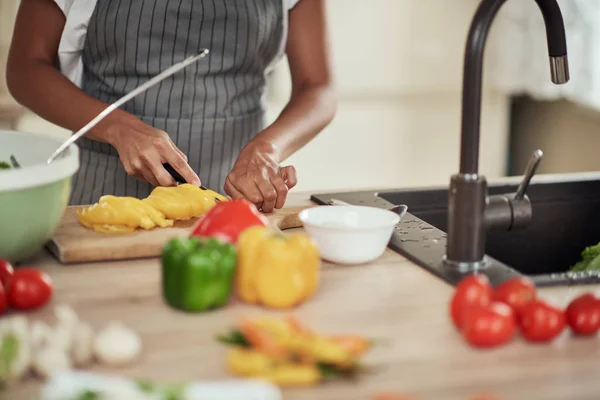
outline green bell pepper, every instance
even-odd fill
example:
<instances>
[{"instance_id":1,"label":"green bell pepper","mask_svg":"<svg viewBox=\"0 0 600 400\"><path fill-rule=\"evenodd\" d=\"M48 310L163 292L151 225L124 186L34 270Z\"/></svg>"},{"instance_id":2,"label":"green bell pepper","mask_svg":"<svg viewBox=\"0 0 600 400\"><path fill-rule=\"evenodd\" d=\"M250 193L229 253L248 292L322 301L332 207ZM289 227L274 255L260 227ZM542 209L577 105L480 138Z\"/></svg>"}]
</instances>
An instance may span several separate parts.
<instances>
[{"instance_id":1,"label":"green bell pepper","mask_svg":"<svg viewBox=\"0 0 600 400\"><path fill-rule=\"evenodd\" d=\"M162 285L164 298L169 305L180 310L192 312L198 312L220 307L226 304L231 294L234 281L237 258L237 253L234 246L214 238L200 238L196 237L188 238L181 237L170 240L163 249L161 256Z\"/></svg>"}]
</instances>

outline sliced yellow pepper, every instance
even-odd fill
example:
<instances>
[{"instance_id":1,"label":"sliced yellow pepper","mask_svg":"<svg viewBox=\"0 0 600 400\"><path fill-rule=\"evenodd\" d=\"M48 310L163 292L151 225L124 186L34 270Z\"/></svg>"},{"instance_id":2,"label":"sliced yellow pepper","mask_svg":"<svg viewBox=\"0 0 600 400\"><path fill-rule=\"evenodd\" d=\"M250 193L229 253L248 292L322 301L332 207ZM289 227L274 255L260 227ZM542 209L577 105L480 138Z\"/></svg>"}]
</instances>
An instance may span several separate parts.
<instances>
[{"instance_id":1,"label":"sliced yellow pepper","mask_svg":"<svg viewBox=\"0 0 600 400\"><path fill-rule=\"evenodd\" d=\"M227 366L230 371L238 375L245 376L255 376L266 373L272 369L274 362L270 357L263 353L256 350L242 348L240 347L234 347L227 353Z\"/></svg>"},{"instance_id":2,"label":"sliced yellow pepper","mask_svg":"<svg viewBox=\"0 0 600 400\"><path fill-rule=\"evenodd\" d=\"M308 359L313 359L317 361L327 363L343 366L351 364L354 359L353 355L342 347L325 337L317 336L304 336L294 335L286 338L280 338L283 346L291 352L302 355Z\"/></svg>"},{"instance_id":3,"label":"sliced yellow pepper","mask_svg":"<svg viewBox=\"0 0 600 400\"><path fill-rule=\"evenodd\" d=\"M277 385L284 386L306 386L318 384L322 378L319 370L315 365L287 363L275 366L272 370L263 375L258 377L263 377Z\"/></svg>"},{"instance_id":4,"label":"sliced yellow pepper","mask_svg":"<svg viewBox=\"0 0 600 400\"><path fill-rule=\"evenodd\" d=\"M213 207L218 201L228 201L225 197L211 190L204 190L196 186L189 184L179 184L181 185L170 187L156 187L147 198L143 201L164 214L167 218L175 220L187 220L193 218L200 217Z\"/></svg>"},{"instance_id":5,"label":"sliced yellow pepper","mask_svg":"<svg viewBox=\"0 0 600 400\"><path fill-rule=\"evenodd\" d=\"M351 364L357 356L361 355L367 349L356 350L339 339L330 338L326 336L303 332L295 331L289 320L270 318L259 318L251 320L245 319L240 325L241 332L252 347L272 357L279 357L290 354L302 357L303 361L310 360L344 366Z\"/></svg>"},{"instance_id":6,"label":"sliced yellow pepper","mask_svg":"<svg viewBox=\"0 0 600 400\"><path fill-rule=\"evenodd\" d=\"M287 236L263 226L254 226L246 229L238 238L238 259L236 284L238 293L241 299L249 303L263 304L268 307L281 309L294 307L312 296L318 287L320 267L320 256L315 242L306 234L296 234Z\"/></svg>"},{"instance_id":7,"label":"sliced yellow pepper","mask_svg":"<svg viewBox=\"0 0 600 400\"><path fill-rule=\"evenodd\" d=\"M105 195L99 199L99 202L91 206L77 211L78 218L81 224L86 227L99 232L116 234L133 232L136 228L140 227L147 230L157 227L168 227L173 225L174 221L165 218L163 214L144 202L136 198L130 197L118 197L110 195Z\"/></svg>"},{"instance_id":8,"label":"sliced yellow pepper","mask_svg":"<svg viewBox=\"0 0 600 400\"><path fill-rule=\"evenodd\" d=\"M321 374L316 365L308 365L296 364L289 362L277 362L266 355L256 350L246 349L236 347L228 351L227 358L227 367L234 375L253 378L261 378L282 386L299 386L312 385L318 383L321 379Z\"/></svg>"}]
</instances>

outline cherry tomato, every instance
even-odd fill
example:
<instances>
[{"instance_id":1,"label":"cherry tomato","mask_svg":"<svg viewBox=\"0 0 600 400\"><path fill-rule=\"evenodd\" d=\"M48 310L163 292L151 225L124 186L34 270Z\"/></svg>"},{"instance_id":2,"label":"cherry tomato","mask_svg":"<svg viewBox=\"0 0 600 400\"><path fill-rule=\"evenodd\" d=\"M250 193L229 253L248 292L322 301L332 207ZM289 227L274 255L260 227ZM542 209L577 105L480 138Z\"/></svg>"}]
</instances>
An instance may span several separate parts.
<instances>
[{"instance_id":1,"label":"cherry tomato","mask_svg":"<svg viewBox=\"0 0 600 400\"><path fill-rule=\"evenodd\" d=\"M523 336L529 341L534 342L547 342L552 340L558 336L564 329L566 325L566 320L565 313L559 308L549 304L542 300L536 299L523 306L518 315L519 322Z\"/></svg>"},{"instance_id":2,"label":"cherry tomato","mask_svg":"<svg viewBox=\"0 0 600 400\"><path fill-rule=\"evenodd\" d=\"M12 265L9 262L5 260L0 258L0 281L1 285L6 286L11 277L13 276L14 272Z\"/></svg>"},{"instance_id":3,"label":"cherry tomato","mask_svg":"<svg viewBox=\"0 0 600 400\"><path fill-rule=\"evenodd\" d=\"M49 276L45 273L32 268L18 268L15 272L7 288L7 298L9 306L15 309L22 310L31 310L45 305L51 298L53 291L52 281Z\"/></svg>"},{"instance_id":4,"label":"cherry tomato","mask_svg":"<svg viewBox=\"0 0 600 400\"><path fill-rule=\"evenodd\" d=\"M565 312L567 321L573 333L583 336L593 335L597 333L600 328L600 300L590 293L586 293L577 297L571 301Z\"/></svg>"},{"instance_id":5,"label":"cherry tomato","mask_svg":"<svg viewBox=\"0 0 600 400\"><path fill-rule=\"evenodd\" d=\"M4 287L1 284L0 286L0 314L4 313L7 309L8 307L6 295Z\"/></svg>"},{"instance_id":6,"label":"cherry tomato","mask_svg":"<svg viewBox=\"0 0 600 400\"><path fill-rule=\"evenodd\" d=\"M484 275L470 275L462 280L457 286L453 295L450 306L450 312L452 320L455 326L460 329L463 312L467 309L474 307L479 307L486 306L491 302L492 294L492 289L488 278Z\"/></svg>"},{"instance_id":7,"label":"cherry tomato","mask_svg":"<svg viewBox=\"0 0 600 400\"><path fill-rule=\"evenodd\" d=\"M493 291L493 300L496 301L502 302L512 307L515 312L517 312L526 304L535 299L537 294L535 284L529 278L523 277L509 279L498 286Z\"/></svg>"},{"instance_id":8,"label":"cherry tomato","mask_svg":"<svg viewBox=\"0 0 600 400\"><path fill-rule=\"evenodd\" d=\"M514 311L507 305L500 302L494 302L482 307L474 307L466 310L463 315L461 333L462 335L469 344L476 347L495 347L509 342L515 335L517 326Z\"/></svg>"}]
</instances>

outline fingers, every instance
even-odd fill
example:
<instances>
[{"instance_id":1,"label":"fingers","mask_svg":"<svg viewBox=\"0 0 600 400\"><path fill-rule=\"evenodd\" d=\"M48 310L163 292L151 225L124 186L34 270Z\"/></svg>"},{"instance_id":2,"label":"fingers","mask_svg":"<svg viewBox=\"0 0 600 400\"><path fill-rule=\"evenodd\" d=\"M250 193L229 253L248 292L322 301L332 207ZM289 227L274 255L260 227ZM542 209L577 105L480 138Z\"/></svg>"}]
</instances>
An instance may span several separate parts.
<instances>
[{"instance_id":1,"label":"fingers","mask_svg":"<svg viewBox=\"0 0 600 400\"><path fill-rule=\"evenodd\" d=\"M280 209L284 206L287 196L289 189L284 180L280 175L274 175L270 181L271 185L276 193L276 198L274 204L274 208ZM264 208L264 202L263 204L263 210Z\"/></svg>"},{"instance_id":2,"label":"fingers","mask_svg":"<svg viewBox=\"0 0 600 400\"><path fill-rule=\"evenodd\" d=\"M173 145L174 149L179 153L186 163L188 162L188 158L186 154L181 151L174 143Z\"/></svg>"},{"instance_id":3,"label":"fingers","mask_svg":"<svg viewBox=\"0 0 600 400\"><path fill-rule=\"evenodd\" d=\"M235 200L244 199L245 197L243 193L241 192L234 186L229 177L227 177L224 185L224 189L227 194L233 199Z\"/></svg>"},{"instance_id":4,"label":"fingers","mask_svg":"<svg viewBox=\"0 0 600 400\"><path fill-rule=\"evenodd\" d=\"M241 177L234 173L230 173L226 180L224 187L226 193L234 199L247 199L253 203L264 212L269 213L284 206L289 189L281 176L277 175L273 175L270 179L263 176L257 178L253 178L245 175Z\"/></svg>"},{"instance_id":5,"label":"fingers","mask_svg":"<svg viewBox=\"0 0 600 400\"><path fill-rule=\"evenodd\" d=\"M261 208L263 204L263 196L260 190L257 186L254 179L244 174L240 175L232 171L228 176L226 180L225 190L233 198L244 198L255 204L257 208Z\"/></svg>"},{"instance_id":6,"label":"fingers","mask_svg":"<svg viewBox=\"0 0 600 400\"><path fill-rule=\"evenodd\" d=\"M288 189L291 189L297 185L297 176L296 171L294 166L287 166L280 169L279 174L283 179Z\"/></svg>"},{"instance_id":7,"label":"fingers","mask_svg":"<svg viewBox=\"0 0 600 400\"><path fill-rule=\"evenodd\" d=\"M268 213L273 212L274 207L277 200L278 195L277 191L272 183L268 180L263 179L256 182L256 186L259 190L262 198L262 203L261 207L264 212Z\"/></svg>"},{"instance_id":8,"label":"fingers","mask_svg":"<svg viewBox=\"0 0 600 400\"><path fill-rule=\"evenodd\" d=\"M178 149L173 144L172 151L168 151L162 155L168 163L181 175L187 183L197 186L201 186L201 182L198 176L192 169L187 162L187 157Z\"/></svg>"},{"instance_id":9,"label":"fingers","mask_svg":"<svg viewBox=\"0 0 600 400\"><path fill-rule=\"evenodd\" d=\"M154 186L157 187L157 186L161 186L159 182L157 180L154 175L150 170L146 169L142 169L136 177L138 179L148 182Z\"/></svg>"},{"instance_id":10,"label":"fingers","mask_svg":"<svg viewBox=\"0 0 600 400\"><path fill-rule=\"evenodd\" d=\"M154 186L158 186L159 183L151 172L145 168L145 165L140 158L136 158L132 159L123 161L124 168L127 174L139 180L148 182Z\"/></svg>"}]
</instances>

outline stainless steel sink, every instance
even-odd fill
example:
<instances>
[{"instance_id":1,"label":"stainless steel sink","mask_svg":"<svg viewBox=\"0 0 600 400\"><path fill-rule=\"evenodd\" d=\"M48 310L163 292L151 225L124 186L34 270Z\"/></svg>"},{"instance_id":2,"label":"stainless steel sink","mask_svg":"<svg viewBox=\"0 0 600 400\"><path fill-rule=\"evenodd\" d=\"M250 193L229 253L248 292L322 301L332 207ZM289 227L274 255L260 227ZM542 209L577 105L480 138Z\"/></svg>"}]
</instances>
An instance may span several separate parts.
<instances>
[{"instance_id":1,"label":"stainless steel sink","mask_svg":"<svg viewBox=\"0 0 600 400\"><path fill-rule=\"evenodd\" d=\"M600 283L600 272L570 273L569 268L579 260L581 251L587 246L600 243L600 174L575 175L571 174L558 176L538 176L531 184L528 190L533 210L533 219L527 227L509 232L488 232L486 243L486 253L491 263L483 272L495 283L522 274L530 277L540 286ZM442 257L445 253L448 210L448 187L437 188L386 190L316 194L311 199L320 204L328 204L332 198L352 204L382 207L403 204L408 205L408 213L395 231L388 246L451 284L456 284L465 274L442 263ZM489 194L514 193L519 181L508 178L489 185Z\"/></svg>"}]
</instances>

